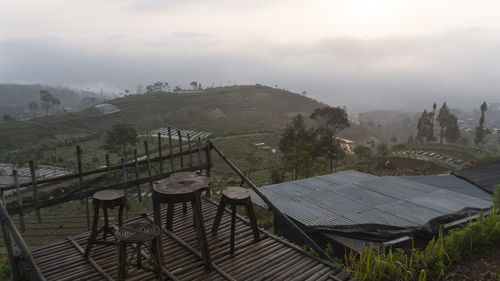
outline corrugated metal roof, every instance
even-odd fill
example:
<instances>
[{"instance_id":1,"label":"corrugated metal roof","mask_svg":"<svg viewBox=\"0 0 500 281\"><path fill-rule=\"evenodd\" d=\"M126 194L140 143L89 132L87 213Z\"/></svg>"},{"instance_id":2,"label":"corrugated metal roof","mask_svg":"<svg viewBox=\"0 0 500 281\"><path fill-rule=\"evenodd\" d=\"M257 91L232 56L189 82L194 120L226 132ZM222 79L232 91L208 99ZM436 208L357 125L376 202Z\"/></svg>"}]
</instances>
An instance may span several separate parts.
<instances>
[{"instance_id":1,"label":"corrugated metal roof","mask_svg":"<svg viewBox=\"0 0 500 281\"><path fill-rule=\"evenodd\" d=\"M490 193L493 194L495 190L495 185L500 183L500 161L496 161L488 164L482 165L475 167L453 172L453 174L470 182L480 187Z\"/></svg>"},{"instance_id":2,"label":"corrugated metal roof","mask_svg":"<svg viewBox=\"0 0 500 281\"><path fill-rule=\"evenodd\" d=\"M453 175L428 175L426 176L404 176L398 177L403 179L420 183L436 187L459 193L478 198L489 201L491 201L491 194L472 184L467 181L457 177Z\"/></svg>"},{"instance_id":3,"label":"corrugated metal roof","mask_svg":"<svg viewBox=\"0 0 500 281\"><path fill-rule=\"evenodd\" d=\"M371 223L398 226L416 226L425 224L432 219L467 207L486 208L491 207L491 202L473 197L398 177L379 177L355 171L345 171L338 173L278 184L260 187L261 191L279 208L286 214L302 224L311 226L318 225L347 225ZM252 199L256 204L267 207L260 198L251 191Z\"/></svg>"}]
</instances>

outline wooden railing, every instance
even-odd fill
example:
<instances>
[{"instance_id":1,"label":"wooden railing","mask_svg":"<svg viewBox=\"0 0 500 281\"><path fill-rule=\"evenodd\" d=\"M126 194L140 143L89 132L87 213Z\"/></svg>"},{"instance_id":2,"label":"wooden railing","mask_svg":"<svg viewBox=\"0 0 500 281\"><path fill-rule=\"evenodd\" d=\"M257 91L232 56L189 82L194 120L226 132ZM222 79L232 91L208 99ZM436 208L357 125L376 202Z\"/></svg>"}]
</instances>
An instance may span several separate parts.
<instances>
[{"instance_id":1,"label":"wooden railing","mask_svg":"<svg viewBox=\"0 0 500 281\"><path fill-rule=\"evenodd\" d=\"M29 267L22 270L30 280L44 280L28 249L21 235L25 230L25 214L32 211L36 211L38 222L43 222L40 209L76 200L86 205L87 219L87 228L90 229L89 203L88 198L98 190L111 189L123 189L126 197L133 193L130 188L137 188L137 197L142 201L140 185L148 184L151 190L154 181L167 177L173 173L181 171L197 171L209 177L212 165L210 154L210 144L206 142L202 144L199 138L194 145L189 136L183 138L179 136L177 144L174 148L171 135L169 131L168 154L163 154L164 147L160 144L162 135L158 134L158 146L157 150L158 156L151 157L149 150L148 143L144 141L145 159L138 160L137 150L134 150L134 159L126 162L123 158L119 164L109 164L109 155L106 155L106 166L100 168L83 171L81 162L82 152L78 145L76 149L78 172L45 179L37 179L33 160L29 163L31 175L31 182L20 183L17 170L13 170L14 184L0 188L0 213L4 242L7 252L11 269L11 280L22 280L19 268L22 265ZM67 190L63 195L55 198L39 199L40 195L54 187ZM20 232L12 220L12 215L19 215ZM111 171L121 171L119 180L112 180ZM134 179L127 179L127 168L135 174ZM33 193L31 202L26 202L26 193ZM183 142L187 138L187 149L183 149ZM13 193L8 200L4 199L8 193ZM157 169L152 169L152 164L157 164ZM163 165L167 160L169 165ZM104 182L106 184L95 184Z\"/></svg>"},{"instance_id":2,"label":"wooden railing","mask_svg":"<svg viewBox=\"0 0 500 281\"><path fill-rule=\"evenodd\" d=\"M271 210L289 224L297 233L302 238L303 244L310 246L320 257L331 261L322 249L293 222L285 215L258 189L256 185L241 172L214 144L209 141L202 145L200 139L194 148L189 140L187 150L182 149L182 138L179 144L177 153L173 151L172 142L169 143L169 154L162 156L162 148L160 143L157 157L150 157L147 142L145 142L146 159L138 160L136 151L134 155L134 161L126 162L122 160L120 164L110 165L108 160L106 167L85 171L81 170L81 152L79 147L77 148L78 166L78 173L71 174L37 181L34 171L34 164L30 163L33 181L21 184L17 179L17 173L14 171L15 183L0 190L0 214L5 245L7 249L12 271L12 279L19 280L19 274L17 270L19 266L17 262L19 255L15 253L11 237L14 239L23 259L23 264L29 267L26 271L30 273L29 280L44 280L20 233L13 222L11 216L19 214L21 230L24 231L24 213L36 210L39 221L42 220L39 209L75 200L86 200L87 208L87 221L89 226L88 203L88 197L98 190L109 189L124 189L126 196L130 193L127 188L136 187L142 184L148 184L151 189L154 181L168 176L172 173L180 171L204 171L205 176L209 176L212 165L211 150L215 150L222 159L236 174L244 182L260 197L264 200ZM78 180L77 188L62 197L45 200L38 200L39 191L47 188L51 185ZM84 176L101 176L104 172L108 178L108 184L104 186L97 186L84 183ZM29 204L23 204L21 187L33 187L33 202ZM7 209L5 205L5 191L15 190L17 200ZM111 183L110 171L122 169L123 181L116 183ZM136 179L127 181L126 169L131 167L135 169ZM151 167L151 163L158 163L159 169L158 173L154 175ZM170 171L165 172L163 165L164 160L170 160ZM143 171L147 169L147 176L141 178L139 170L141 166L145 167ZM179 159L179 165L176 169L174 159ZM183 162L185 156L189 156L187 164ZM197 158L196 165L193 158Z\"/></svg>"}]
</instances>

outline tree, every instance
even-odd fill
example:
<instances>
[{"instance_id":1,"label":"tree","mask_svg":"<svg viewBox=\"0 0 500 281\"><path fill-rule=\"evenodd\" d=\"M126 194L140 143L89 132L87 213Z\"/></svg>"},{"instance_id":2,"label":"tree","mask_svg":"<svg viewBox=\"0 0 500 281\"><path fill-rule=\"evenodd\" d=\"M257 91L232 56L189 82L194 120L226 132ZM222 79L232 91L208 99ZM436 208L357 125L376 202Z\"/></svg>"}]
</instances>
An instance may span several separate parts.
<instances>
[{"instance_id":1,"label":"tree","mask_svg":"<svg viewBox=\"0 0 500 281\"><path fill-rule=\"evenodd\" d=\"M361 159L370 159L372 155L372 151L370 147L362 145L358 144L360 145L356 145L353 151L356 156Z\"/></svg>"},{"instance_id":2,"label":"tree","mask_svg":"<svg viewBox=\"0 0 500 281\"><path fill-rule=\"evenodd\" d=\"M448 143L455 143L459 140L460 136L460 133L458 125L458 121L457 117L453 114L450 113L447 122L448 122L446 126L445 137Z\"/></svg>"},{"instance_id":3,"label":"tree","mask_svg":"<svg viewBox=\"0 0 500 281\"><path fill-rule=\"evenodd\" d=\"M315 134L314 130L307 129L305 122L302 116L300 114L293 118L291 123L287 124L279 142L279 149L285 154L283 159L286 164L285 165L292 169L294 174L293 178L296 179L300 163L296 159L300 157L304 158L302 151L306 149L306 145L311 144L315 142ZM315 156L314 151L312 151L312 156Z\"/></svg>"},{"instance_id":4,"label":"tree","mask_svg":"<svg viewBox=\"0 0 500 281\"><path fill-rule=\"evenodd\" d=\"M377 152L382 155L387 155L389 154L389 150L385 144L381 143L377 146Z\"/></svg>"},{"instance_id":5,"label":"tree","mask_svg":"<svg viewBox=\"0 0 500 281\"><path fill-rule=\"evenodd\" d=\"M446 128L448 124L449 120L450 114L449 108L447 107L446 102L444 102L438 113L437 120L439 122L440 128L440 135L439 133L440 141L441 145L443 141L443 139L445 136Z\"/></svg>"},{"instance_id":6,"label":"tree","mask_svg":"<svg viewBox=\"0 0 500 281\"><path fill-rule=\"evenodd\" d=\"M46 113L46 116L48 116L48 112L50 108L51 108L55 105L60 105L60 100L54 97L49 91L45 90L42 90L39 92L41 104L41 107L45 109Z\"/></svg>"},{"instance_id":7,"label":"tree","mask_svg":"<svg viewBox=\"0 0 500 281\"><path fill-rule=\"evenodd\" d=\"M397 143L397 137L393 136L392 136L390 140L392 143Z\"/></svg>"},{"instance_id":8,"label":"tree","mask_svg":"<svg viewBox=\"0 0 500 281\"><path fill-rule=\"evenodd\" d=\"M318 125L317 130L319 137L319 144L322 154L330 160L330 172L333 172L333 159L335 155L337 160L340 155L340 145L338 145L335 137L338 132L350 126L345 108L337 107L328 107L318 108L311 114L310 118L316 121Z\"/></svg>"},{"instance_id":9,"label":"tree","mask_svg":"<svg viewBox=\"0 0 500 281\"><path fill-rule=\"evenodd\" d=\"M414 138L412 134L411 133L408 137L407 141L405 142L409 145L413 145L414 143Z\"/></svg>"},{"instance_id":10,"label":"tree","mask_svg":"<svg viewBox=\"0 0 500 281\"><path fill-rule=\"evenodd\" d=\"M197 90L198 88L198 83L196 81L192 81L190 84L190 86L194 89L192 90Z\"/></svg>"},{"instance_id":11,"label":"tree","mask_svg":"<svg viewBox=\"0 0 500 281\"><path fill-rule=\"evenodd\" d=\"M425 109L418 121L417 126L418 131L417 132L416 140L423 144L432 142L436 139L434 136L433 121L434 117L434 113L432 112L428 112Z\"/></svg>"},{"instance_id":12,"label":"tree","mask_svg":"<svg viewBox=\"0 0 500 281\"><path fill-rule=\"evenodd\" d=\"M481 116L479 121L479 125L475 129L475 137L474 141L475 145L479 147L483 142L488 134L492 132L489 130L484 128L485 117L485 113L487 110L487 106L486 102L482 102L484 103L480 106L481 114Z\"/></svg>"},{"instance_id":13,"label":"tree","mask_svg":"<svg viewBox=\"0 0 500 281\"><path fill-rule=\"evenodd\" d=\"M33 117L36 118L36 116L38 108L38 104L35 102L31 102L28 106L28 107L33 114Z\"/></svg>"},{"instance_id":14,"label":"tree","mask_svg":"<svg viewBox=\"0 0 500 281\"><path fill-rule=\"evenodd\" d=\"M105 144L101 147L111 153L115 153L119 155L125 159L131 151L131 147L135 145L138 141L138 134L136 129L132 125L128 124L116 124L118 125L113 125L112 129L106 132Z\"/></svg>"},{"instance_id":15,"label":"tree","mask_svg":"<svg viewBox=\"0 0 500 281\"><path fill-rule=\"evenodd\" d=\"M458 126L458 120L456 116L452 114L445 102L444 102L438 113L437 119L439 123L440 127L440 143L443 144L443 137L449 143L453 143L457 142L460 137L460 134Z\"/></svg>"},{"instance_id":16,"label":"tree","mask_svg":"<svg viewBox=\"0 0 500 281\"><path fill-rule=\"evenodd\" d=\"M11 115L7 114L5 114L1 117L3 117L3 121L6 122L10 122L14 120Z\"/></svg>"}]
</instances>

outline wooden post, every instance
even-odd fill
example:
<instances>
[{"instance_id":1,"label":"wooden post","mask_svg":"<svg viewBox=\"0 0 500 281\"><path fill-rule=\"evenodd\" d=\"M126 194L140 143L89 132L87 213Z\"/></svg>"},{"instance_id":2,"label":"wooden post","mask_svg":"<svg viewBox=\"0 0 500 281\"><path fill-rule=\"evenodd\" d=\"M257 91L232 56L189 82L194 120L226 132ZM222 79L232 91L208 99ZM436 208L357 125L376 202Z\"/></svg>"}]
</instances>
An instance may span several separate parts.
<instances>
[{"instance_id":1,"label":"wooden post","mask_svg":"<svg viewBox=\"0 0 500 281\"><path fill-rule=\"evenodd\" d=\"M189 134L187 134L188 145L189 151L189 167L192 168L192 153L191 149L192 151L191 139Z\"/></svg>"},{"instance_id":2,"label":"wooden post","mask_svg":"<svg viewBox=\"0 0 500 281\"><path fill-rule=\"evenodd\" d=\"M148 148L148 144L146 140L144 143L145 148L145 152L147 160L148 178L149 176L150 191L152 195L153 189L153 184L152 179L151 166L149 154Z\"/></svg>"},{"instance_id":3,"label":"wooden post","mask_svg":"<svg viewBox=\"0 0 500 281\"><path fill-rule=\"evenodd\" d=\"M12 237L10 232L7 227L3 217L2 216L1 221L2 230L5 246L7 250L8 257L8 261L10 266L10 273L11 279L9 280L13 280L16 281L21 280L20 276L19 269L15 256L15 252L12 241Z\"/></svg>"},{"instance_id":4,"label":"wooden post","mask_svg":"<svg viewBox=\"0 0 500 281\"><path fill-rule=\"evenodd\" d=\"M174 170L174 160L173 155L172 140L171 129L172 128L168 127L168 131L169 147L170 158L171 166L171 172L175 171Z\"/></svg>"},{"instance_id":5,"label":"wooden post","mask_svg":"<svg viewBox=\"0 0 500 281\"><path fill-rule=\"evenodd\" d=\"M178 136L179 150L179 152L183 153L182 142L182 138L180 130L177 131ZM180 161L181 169L185 168L184 167L184 163L182 153L180 157Z\"/></svg>"},{"instance_id":6,"label":"wooden post","mask_svg":"<svg viewBox=\"0 0 500 281\"><path fill-rule=\"evenodd\" d=\"M42 221L40 210L40 209L38 206L39 197L38 196L37 186L36 175L33 161L30 161L29 164L31 175L32 184L33 192L33 196L34 200L33 201L36 206L37 206L36 211L37 219L38 223L41 223Z\"/></svg>"},{"instance_id":7,"label":"wooden post","mask_svg":"<svg viewBox=\"0 0 500 281\"><path fill-rule=\"evenodd\" d=\"M108 184L111 185L111 179L110 164L109 155L107 154L105 154L106 163L107 173L108 180Z\"/></svg>"},{"instance_id":8,"label":"wooden post","mask_svg":"<svg viewBox=\"0 0 500 281\"><path fill-rule=\"evenodd\" d=\"M10 268L11 276L11 280L16 280L14 281L20 280L20 274L18 270L18 267L17 262L15 258L15 252L12 241L12 237L10 232L7 227L5 219L2 215L1 219L2 233L3 233L4 243L7 250L8 257ZM3 188L0 187L0 194L1 200L5 205L5 201Z\"/></svg>"},{"instance_id":9,"label":"wooden post","mask_svg":"<svg viewBox=\"0 0 500 281\"><path fill-rule=\"evenodd\" d=\"M81 204L83 202L81 197L81 193L83 188L83 178L82 169L81 156L82 152L80 146L78 146L76 147L77 151L77 164L78 172L79 184L80 200ZM85 197L86 211L87 223L87 227L90 232L90 221L89 204L88 197Z\"/></svg>"},{"instance_id":10,"label":"wooden post","mask_svg":"<svg viewBox=\"0 0 500 281\"><path fill-rule=\"evenodd\" d=\"M160 174L163 174L163 166L162 153L161 138L161 134L162 133L158 132L158 146L159 162L160 170Z\"/></svg>"},{"instance_id":11,"label":"wooden post","mask_svg":"<svg viewBox=\"0 0 500 281\"><path fill-rule=\"evenodd\" d=\"M137 153L137 149L134 149L134 154L135 166L135 170L136 180L138 181L139 179L139 167ZM141 191L140 184L138 183L136 189L137 189L137 193L139 201L140 202L142 202L142 196Z\"/></svg>"},{"instance_id":12,"label":"wooden post","mask_svg":"<svg viewBox=\"0 0 500 281\"><path fill-rule=\"evenodd\" d=\"M200 175L202 175L202 162L201 145L201 139L199 136L197 141L198 151L198 160Z\"/></svg>"},{"instance_id":13,"label":"wooden post","mask_svg":"<svg viewBox=\"0 0 500 281\"><path fill-rule=\"evenodd\" d=\"M18 174L17 170L13 170L13 175L16 187L17 199L18 206L20 207L20 224L21 232L24 232L25 230L24 216L23 207L22 197L19 184Z\"/></svg>"},{"instance_id":14,"label":"wooden post","mask_svg":"<svg viewBox=\"0 0 500 281\"><path fill-rule=\"evenodd\" d=\"M210 144L211 144L207 139L206 144L206 148L205 152L207 168L206 169L206 176L209 177L210 177L211 173L210 171L211 167L211 157L210 152L211 148Z\"/></svg>"},{"instance_id":15,"label":"wooden post","mask_svg":"<svg viewBox=\"0 0 500 281\"><path fill-rule=\"evenodd\" d=\"M124 158L121 158L121 162L123 177L123 186L125 198L126 210L129 211L130 209L128 196L127 179L126 169L125 162Z\"/></svg>"}]
</instances>

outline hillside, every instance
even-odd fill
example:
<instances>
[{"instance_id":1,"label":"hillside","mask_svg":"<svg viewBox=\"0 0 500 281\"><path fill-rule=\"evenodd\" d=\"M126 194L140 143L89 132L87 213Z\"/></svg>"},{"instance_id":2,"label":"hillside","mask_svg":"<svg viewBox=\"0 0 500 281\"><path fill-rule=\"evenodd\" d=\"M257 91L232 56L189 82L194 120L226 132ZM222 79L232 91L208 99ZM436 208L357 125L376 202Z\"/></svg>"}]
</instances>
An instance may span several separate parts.
<instances>
[{"instance_id":1,"label":"hillside","mask_svg":"<svg viewBox=\"0 0 500 281\"><path fill-rule=\"evenodd\" d=\"M117 107L119 112L105 115L99 110L92 107L77 113L65 114L33 119L28 121L22 121L0 124L0 151L21 148L42 143L48 140L54 139L56 135L64 135L87 134L106 130L119 123L131 123L140 131L145 131L161 127L172 126L183 128L192 128L210 132L216 135L230 135L281 129L289 122L291 117L300 112L310 114L314 109L323 105L315 100L283 90L262 86L234 86L232 87L212 88L197 92L169 93L165 92L140 95L131 95L105 102Z\"/></svg>"},{"instance_id":2,"label":"hillside","mask_svg":"<svg viewBox=\"0 0 500 281\"><path fill-rule=\"evenodd\" d=\"M31 112L25 112L30 102L36 102L40 108L40 99L39 92L42 90L48 90L54 97L59 99L61 103L60 108L71 108L74 110L90 106L104 99L97 94L89 91L74 90L64 87L53 87L45 85L35 84L0 84L0 116L7 114L11 115L13 118L18 119L32 118L35 114ZM38 115L42 115L42 109L38 109Z\"/></svg>"}]
</instances>

